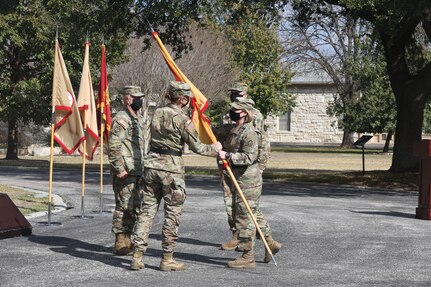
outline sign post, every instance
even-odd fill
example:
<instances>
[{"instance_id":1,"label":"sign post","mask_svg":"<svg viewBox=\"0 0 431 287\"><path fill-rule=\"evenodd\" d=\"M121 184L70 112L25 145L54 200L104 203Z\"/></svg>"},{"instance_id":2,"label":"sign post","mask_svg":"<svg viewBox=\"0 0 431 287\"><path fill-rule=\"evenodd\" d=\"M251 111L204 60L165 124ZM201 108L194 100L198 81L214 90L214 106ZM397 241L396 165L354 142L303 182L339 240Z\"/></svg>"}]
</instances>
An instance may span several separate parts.
<instances>
[{"instance_id":1,"label":"sign post","mask_svg":"<svg viewBox=\"0 0 431 287\"><path fill-rule=\"evenodd\" d=\"M354 144L353 142L353 146L360 146L362 149L362 165L363 177L365 174L365 154L364 147L365 143L366 143L374 136L372 135L362 135Z\"/></svg>"}]
</instances>

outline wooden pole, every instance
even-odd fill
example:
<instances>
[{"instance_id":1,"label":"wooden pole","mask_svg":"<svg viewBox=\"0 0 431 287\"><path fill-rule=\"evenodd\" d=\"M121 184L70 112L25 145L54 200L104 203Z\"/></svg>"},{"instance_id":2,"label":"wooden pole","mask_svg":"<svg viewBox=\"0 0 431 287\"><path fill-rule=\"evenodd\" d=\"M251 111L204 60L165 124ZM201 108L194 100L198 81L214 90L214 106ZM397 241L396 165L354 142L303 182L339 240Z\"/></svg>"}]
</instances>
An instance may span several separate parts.
<instances>
[{"instance_id":1,"label":"wooden pole","mask_svg":"<svg viewBox=\"0 0 431 287\"><path fill-rule=\"evenodd\" d=\"M236 188L238 193L246 208L257 230L266 249L271 256L274 263L277 267L277 262L276 262L271 250L270 249L268 244L261 230L253 213L235 177L227 161L223 159L223 166L227 171Z\"/></svg>"},{"instance_id":2,"label":"wooden pole","mask_svg":"<svg viewBox=\"0 0 431 287\"><path fill-rule=\"evenodd\" d=\"M103 147L104 141L104 130L103 115L103 111L100 118L101 122L100 145L100 213L102 213L103 209L103 200L102 196L103 190L103 164L104 158L103 160L104 154L104 145Z\"/></svg>"},{"instance_id":3,"label":"wooden pole","mask_svg":"<svg viewBox=\"0 0 431 287\"><path fill-rule=\"evenodd\" d=\"M84 218L84 205L85 185L85 173L86 155L86 140L82 142L83 146L83 152L82 171L82 182L81 201L81 217ZM86 124L86 109L84 109L83 114L83 123L85 139L87 134L86 129L87 131Z\"/></svg>"},{"instance_id":4,"label":"wooden pole","mask_svg":"<svg viewBox=\"0 0 431 287\"><path fill-rule=\"evenodd\" d=\"M363 144L362 147L362 168L363 166L362 171L362 175L365 176L365 154L364 145L366 144Z\"/></svg>"},{"instance_id":5,"label":"wooden pole","mask_svg":"<svg viewBox=\"0 0 431 287\"><path fill-rule=\"evenodd\" d=\"M48 204L48 218L47 222L49 227L51 224L51 215L52 195L52 187L53 167L54 139L55 127L54 122L55 106L53 105L52 115L51 126L51 130L50 151L50 160L49 179L49 183Z\"/></svg>"}]
</instances>

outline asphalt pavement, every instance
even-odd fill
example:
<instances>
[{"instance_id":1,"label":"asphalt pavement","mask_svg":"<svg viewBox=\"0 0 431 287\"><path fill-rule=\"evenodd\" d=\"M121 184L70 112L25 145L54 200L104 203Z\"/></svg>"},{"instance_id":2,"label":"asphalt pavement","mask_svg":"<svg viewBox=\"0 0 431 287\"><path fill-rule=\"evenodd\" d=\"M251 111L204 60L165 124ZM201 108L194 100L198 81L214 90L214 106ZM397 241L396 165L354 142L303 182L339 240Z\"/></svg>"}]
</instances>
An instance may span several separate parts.
<instances>
[{"instance_id":1,"label":"asphalt pavement","mask_svg":"<svg viewBox=\"0 0 431 287\"><path fill-rule=\"evenodd\" d=\"M417 192L364 189L346 186L303 184L269 181L265 182L261 203L261 208L272 228L274 238L283 244L283 248L275 257L277 264L263 262L264 252L262 242L256 241L256 269L234 270L227 268L227 262L239 256L239 252L219 250L220 244L230 238L221 190L217 177L186 177L187 196L179 232L180 237L174 257L187 264L188 270L179 272L161 272L158 268L161 256L161 232L163 211L159 210L150 238L148 253L144 257L146 268L140 271L129 271L131 257L112 255L114 235L110 232L114 199L108 175L104 174L103 197L103 211L99 206L99 172L87 171L86 178L83 219L81 201L81 170L54 169L53 192L64 200L66 208L52 214L51 225L47 226L47 215L30 218L33 229L33 235L0 240L0 286L230 286L431 286L431 221L414 219L418 198ZM0 183L43 192L48 192L48 170L36 168L0 167Z\"/></svg>"}]
</instances>

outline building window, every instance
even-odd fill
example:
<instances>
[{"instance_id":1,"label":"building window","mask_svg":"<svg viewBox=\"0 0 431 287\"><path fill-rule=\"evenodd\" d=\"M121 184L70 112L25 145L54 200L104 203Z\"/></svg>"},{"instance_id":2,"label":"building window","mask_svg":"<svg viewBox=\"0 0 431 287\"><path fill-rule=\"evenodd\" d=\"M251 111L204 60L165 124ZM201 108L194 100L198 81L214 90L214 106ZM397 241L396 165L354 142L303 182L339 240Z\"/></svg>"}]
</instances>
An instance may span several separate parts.
<instances>
[{"instance_id":1,"label":"building window","mask_svg":"<svg viewBox=\"0 0 431 287\"><path fill-rule=\"evenodd\" d=\"M291 112L290 110L280 116L279 119L279 131L291 131Z\"/></svg>"}]
</instances>

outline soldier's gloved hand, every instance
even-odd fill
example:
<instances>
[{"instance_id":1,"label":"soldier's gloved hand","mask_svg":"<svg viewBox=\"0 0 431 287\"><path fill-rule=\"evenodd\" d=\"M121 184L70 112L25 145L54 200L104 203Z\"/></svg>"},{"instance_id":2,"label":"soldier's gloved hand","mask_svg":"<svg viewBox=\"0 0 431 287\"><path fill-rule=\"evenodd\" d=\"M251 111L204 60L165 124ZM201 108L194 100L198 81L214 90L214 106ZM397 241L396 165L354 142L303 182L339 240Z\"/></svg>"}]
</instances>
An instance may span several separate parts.
<instances>
[{"instance_id":1,"label":"soldier's gloved hand","mask_svg":"<svg viewBox=\"0 0 431 287\"><path fill-rule=\"evenodd\" d=\"M218 153L219 158L223 160L226 159L226 153L228 153L222 150L221 149Z\"/></svg>"},{"instance_id":2,"label":"soldier's gloved hand","mask_svg":"<svg viewBox=\"0 0 431 287\"><path fill-rule=\"evenodd\" d=\"M215 144L215 145L217 152L221 151L222 149L222 145L218 140Z\"/></svg>"},{"instance_id":3,"label":"soldier's gloved hand","mask_svg":"<svg viewBox=\"0 0 431 287\"><path fill-rule=\"evenodd\" d=\"M128 172L127 171L123 171L119 173L116 175L119 179L124 179L128 176Z\"/></svg>"}]
</instances>

